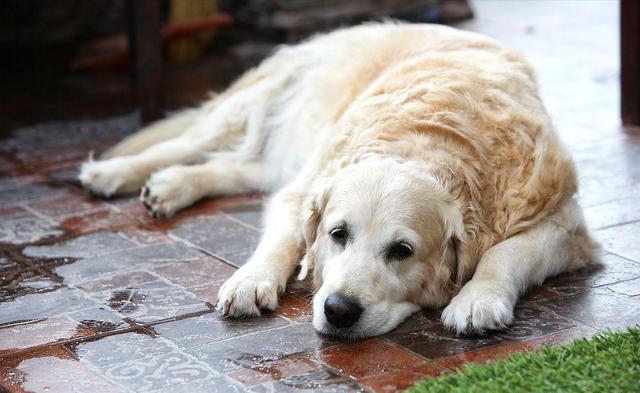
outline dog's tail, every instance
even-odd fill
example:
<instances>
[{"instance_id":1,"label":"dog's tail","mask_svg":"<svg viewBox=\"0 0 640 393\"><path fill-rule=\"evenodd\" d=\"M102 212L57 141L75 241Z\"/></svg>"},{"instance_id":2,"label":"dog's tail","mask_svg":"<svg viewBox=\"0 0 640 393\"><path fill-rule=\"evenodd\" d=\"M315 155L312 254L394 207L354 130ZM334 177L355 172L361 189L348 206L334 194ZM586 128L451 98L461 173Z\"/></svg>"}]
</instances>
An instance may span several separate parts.
<instances>
[{"instance_id":1,"label":"dog's tail","mask_svg":"<svg viewBox=\"0 0 640 393\"><path fill-rule=\"evenodd\" d=\"M180 136L185 131L195 123L201 111L198 109L187 109L173 114L166 118L155 122L143 128L139 131L127 137L119 143L101 155L101 159L138 154L150 146L160 142Z\"/></svg>"}]
</instances>

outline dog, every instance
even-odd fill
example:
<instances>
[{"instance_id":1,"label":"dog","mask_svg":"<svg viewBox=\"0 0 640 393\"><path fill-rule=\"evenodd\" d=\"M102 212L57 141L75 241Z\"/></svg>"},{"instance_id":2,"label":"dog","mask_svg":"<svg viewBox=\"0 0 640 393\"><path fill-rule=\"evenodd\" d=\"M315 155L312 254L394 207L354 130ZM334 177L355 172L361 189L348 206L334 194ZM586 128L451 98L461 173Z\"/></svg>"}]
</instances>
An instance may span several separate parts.
<instances>
[{"instance_id":1,"label":"dog","mask_svg":"<svg viewBox=\"0 0 640 393\"><path fill-rule=\"evenodd\" d=\"M166 217L204 197L259 191L274 193L266 207L263 236L253 255L220 289L217 306L226 317L250 317L275 308L289 280L300 265L299 278L312 277L315 288L313 303L313 327L323 335L358 338L384 334L423 307L444 307L441 323L459 334L473 334L502 329L512 323L517 300L529 287L540 284L548 277L585 266L597 260L598 243L590 236L576 199L577 178L573 160L561 144L538 94L532 69L520 55L489 38L443 26L383 22L342 29L281 49L199 108L184 111L156 123L125 139L96 161L90 159L82 165L79 179L88 190L106 196L141 190L140 199L154 217Z\"/></svg>"}]
</instances>

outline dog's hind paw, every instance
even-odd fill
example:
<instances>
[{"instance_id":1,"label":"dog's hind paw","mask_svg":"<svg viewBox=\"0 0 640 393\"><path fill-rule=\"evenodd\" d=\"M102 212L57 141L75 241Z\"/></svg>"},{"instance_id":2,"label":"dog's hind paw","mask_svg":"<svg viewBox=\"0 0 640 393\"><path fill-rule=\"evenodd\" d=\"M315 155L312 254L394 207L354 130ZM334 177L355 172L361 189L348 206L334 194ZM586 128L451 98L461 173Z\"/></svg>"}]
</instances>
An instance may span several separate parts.
<instances>
[{"instance_id":1,"label":"dog's hind paw","mask_svg":"<svg viewBox=\"0 0 640 393\"><path fill-rule=\"evenodd\" d=\"M238 270L231 278L227 280L219 290L218 299L216 307L224 316L235 317L242 317L259 316L262 310L267 310L271 311L275 310L278 305L278 296L284 291L286 283L280 283L274 279L265 271L250 265L245 265Z\"/></svg>"},{"instance_id":2,"label":"dog's hind paw","mask_svg":"<svg viewBox=\"0 0 640 393\"><path fill-rule=\"evenodd\" d=\"M513 312L514 304L510 301L508 296L501 294L489 286L481 282L475 282L472 280L466 284L458 294L453 298L448 306L444 310L441 317L442 323L448 328L454 331L459 335L466 334L480 334L490 331L503 329L513 322Z\"/></svg>"},{"instance_id":3,"label":"dog's hind paw","mask_svg":"<svg viewBox=\"0 0 640 393\"><path fill-rule=\"evenodd\" d=\"M198 198L192 184L188 181L188 177L182 172L182 167L171 167L155 173L148 179L145 185L141 190L140 199L151 216L155 218L170 217L174 215L177 211L192 204Z\"/></svg>"}]
</instances>

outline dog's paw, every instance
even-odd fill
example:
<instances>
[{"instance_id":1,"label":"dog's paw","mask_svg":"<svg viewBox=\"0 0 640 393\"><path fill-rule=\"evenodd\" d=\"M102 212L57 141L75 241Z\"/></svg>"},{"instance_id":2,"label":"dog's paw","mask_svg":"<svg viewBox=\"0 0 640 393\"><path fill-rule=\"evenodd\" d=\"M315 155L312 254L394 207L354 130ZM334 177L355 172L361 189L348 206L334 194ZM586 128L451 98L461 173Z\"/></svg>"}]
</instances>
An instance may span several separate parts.
<instances>
[{"instance_id":1,"label":"dog's paw","mask_svg":"<svg viewBox=\"0 0 640 393\"><path fill-rule=\"evenodd\" d=\"M180 168L168 168L155 173L148 179L145 185L141 190L140 199L152 217L156 218L167 217L171 217L179 210L193 203L196 199L192 186L181 172Z\"/></svg>"},{"instance_id":2,"label":"dog's paw","mask_svg":"<svg viewBox=\"0 0 640 393\"><path fill-rule=\"evenodd\" d=\"M470 281L462 289L451 301L450 303L444 310L441 317L442 323L448 328L454 331L458 334L472 334L476 333L481 334L490 330L498 330L503 329L513 321L513 312L514 304L510 301L508 297L500 293L490 286L481 283Z\"/></svg>"},{"instance_id":3,"label":"dog's paw","mask_svg":"<svg viewBox=\"0 0 640 393\"><path fill-rule=\"evenodd\" d=\"M261 310L275 310L278 305L278 297L284 291L286 283L280 282L265 271L264 269L256 268L250 265L245 265L223 284L219 291L216 308L225 316L234 317L242 317L259 316Z\"/></svg>"},{"instance_id":4,"label":"dog's paw","mask_svg":"<svg viewBox=\"0 0 640 393\"><path fill-rule=\"evenodd\" d=\"M125 193L134 191L138 189L140 185L140 181L134 176L129 165L120 158L116 158L103 161L96 161L90 160L82 164L78 178L82 185L93 194L103 197L110 197L117 194Z\"/></svg>"}]
</instances>

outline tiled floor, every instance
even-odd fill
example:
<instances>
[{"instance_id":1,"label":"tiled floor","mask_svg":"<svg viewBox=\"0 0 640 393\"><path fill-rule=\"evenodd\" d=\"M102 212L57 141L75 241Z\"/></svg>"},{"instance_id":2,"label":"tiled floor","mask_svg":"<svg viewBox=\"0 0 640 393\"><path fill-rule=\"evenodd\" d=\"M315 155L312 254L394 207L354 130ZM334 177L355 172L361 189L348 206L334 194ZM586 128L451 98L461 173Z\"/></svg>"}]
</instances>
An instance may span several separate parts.
<instances>
[{"instance_id":1,"label":"tiled floor","mask_svg":"<svg viewBox=\"0 0 640 393\"><path fill-rule=\"evenodd\" d=\"M101 201L87 196L73 179L77 164L92 149L101 149L139 126L135 114L94 121L46 123L16 130L11 138L0 141L0 282L0 385L10 391L84 392L309 391L393 391L409 386L417 378L450 372L467 362L483 362L511 352L530 349L544 343L561 343L609 328L619 329L640 322L640 200L640 138L623 132L618 124L617 4L613 2L525 2L485 1L476 3L477 19L462 26L496 37L523 51L536 66L545 100L563 138L574 153L581 174L581 198L588 222L606 249L601 267L551 279L519 302L516 323L506 331L484 337L458 338L441 328L438 311L423 311L385 336L354 343L341 342L317 336L310 324L309 292L299 282L284 296L279 310L265 318L234 321L221 320L213 310L217 289L251 253L259 237L261 197L243 196L204 201L171 220L153 221L135 197Z\"/></svg>"}]
</instances>

